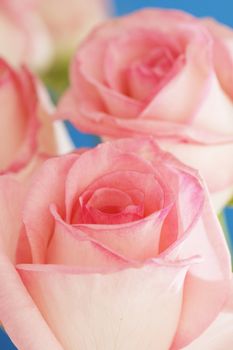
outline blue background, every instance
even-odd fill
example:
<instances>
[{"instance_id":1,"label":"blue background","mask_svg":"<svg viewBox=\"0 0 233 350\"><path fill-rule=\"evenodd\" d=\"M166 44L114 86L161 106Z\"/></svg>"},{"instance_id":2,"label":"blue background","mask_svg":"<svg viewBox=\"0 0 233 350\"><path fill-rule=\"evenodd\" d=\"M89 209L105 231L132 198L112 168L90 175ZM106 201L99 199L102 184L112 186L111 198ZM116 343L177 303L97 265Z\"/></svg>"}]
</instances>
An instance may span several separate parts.
<instances>
[{"instance_id":1,"label":"blue background","mask_svg":"<svg viewBox=\"0 0 233 350\"><path fill-rule=\"evenodd\" d=\"M138 0L115 0L115 11L116 15L120 15L128 13L134 10L146 7L153 7L172 8L181 9L191 13L197 16L210 16L215 18L220 21L233 27L233 4L232 0L215 1L211 0ZM68 129L73 140L77 146L95 146L98 142L98 138L92 136L79 133L73 129L71 125L67 123ZM17 350L10 341L8 337L0 330L0 350ZM225 216L229 226L230 232L233 232L233 209L229 208L225 210ZM231 236L231 243L233 248L233 241ZM28 325L28 330L30 333L30 325Z\"/></svg>"}]
</instances>

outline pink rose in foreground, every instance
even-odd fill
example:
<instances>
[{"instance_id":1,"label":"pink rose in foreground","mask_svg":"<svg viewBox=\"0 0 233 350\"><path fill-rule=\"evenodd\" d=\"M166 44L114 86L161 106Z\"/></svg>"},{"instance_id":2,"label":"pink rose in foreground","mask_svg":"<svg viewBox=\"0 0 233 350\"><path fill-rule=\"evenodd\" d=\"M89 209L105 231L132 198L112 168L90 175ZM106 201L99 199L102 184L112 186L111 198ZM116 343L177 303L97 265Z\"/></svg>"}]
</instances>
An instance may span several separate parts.
<instances>
[{"instance_id":1,"label":"pink rose in foreground","mask_svg":"<svg viewBox=\"0 0 233 350\"><path fill-rule=\"evenodd\" d=\"M15 72L4 60L0 59L0 174L4 174L8 172L17 172L22 169L30 163L32 159L40 153L55 153L56 149L52 125L52 120L47 111L47 107L44 102L45 91L43 89L29 71L24 67Z\"/></svg>"},{"instance_id":2,"label":"pink rose in foreground","mask_svg":"<svg viewBox=\"0 0 233 350\"><path fill-rule=\"evenodd\" d=\"M202 21L182 12L150 9L137 12L125 17L114 19L97 28L84 42L76 54L71 69L71 87L60 103L58 118L68 119L83 131L115 138L147 134L153 135L164 148L172 152L181 160L198 169L205 178L209 188L220 206L229 198L233 191L233 77L233 31L210 20Z\"/></svg>"},{"instance_id":3,"label":"pink rose in foreground","mask_svg":"<svg viewBox=\"0 0 233 350\"><path fill-rule=\"evenodd\" d=\"M0 55L9 61L11 64L18 65L22 63L26 63L35 68L43 68L48 64L52 57L52 42L48 31L43 23L34 9L30 0L0 0Z\"/></svg>"},{"instance_id":4,"label":"pink rose in foreground","mask_svg":"<svg viewBox=\"0 0 233 350\"><path fill-rule=\"evenodd\" d=\"M86 350L101 349L140 350L144 349L171 350L180 349L198 338L213 321L222 309L230 291L230 267L229 254L218 221L211 208L206 190L196 172L184 165L167 153L160 150L153 140L140 138L122 140L104 144L81 154L73 154L47 160L38 171L25 198L16 181L7 176L0 177L0 203L1 211L0 232L0 318L7 332L20 350ZM226 341L222 339L222 350Z\"/></svg>"},{"instance_id":5,"label":"pink rose in foreground","mask_svg":"<svg viewBox=\"0 0 233 350\"><path fill-rule=\"evenodd\" d=\"M110 11L110 0L65 0L36 0L36 10L47 27L52 38L56 48L59 53L68 54L76 48L82 38L98 23L107 17Z\"/></svg>"}]
</instances>

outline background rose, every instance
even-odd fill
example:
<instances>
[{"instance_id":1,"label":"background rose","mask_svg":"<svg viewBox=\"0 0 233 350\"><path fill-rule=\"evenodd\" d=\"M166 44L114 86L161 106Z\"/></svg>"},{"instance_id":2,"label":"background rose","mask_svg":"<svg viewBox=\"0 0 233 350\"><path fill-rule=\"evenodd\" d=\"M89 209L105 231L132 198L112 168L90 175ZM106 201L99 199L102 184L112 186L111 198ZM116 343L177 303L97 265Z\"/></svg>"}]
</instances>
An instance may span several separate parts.
<instances>
[{"instance_id":1,"label":"background rose","mask_svg":"<svg viewBox=\"0 0 233 350\"><path fill-rule=\"evenodd\" d=\"M61 54L67 59L74 50L82 37L95 25L105 18L110 12L110 1L106 0L85 1L77 0L69 0L64 2L63 0L23 0L19 1L15 0L2 0L0 3L0 55L6 59L12 64L16 65L25 63L36 69L43 70L49 67L54 59L59 59Z\"/></svg>"},{"instance_id":2,"label":"background rose","mask_svg":"<svg viewBox=\"0 0 233 350\"><path fill-rule=\"evenodd\" d=\"M70 51L75 49L80 41L88 32L92 27L107 17L111 1L105 0L97 0L93 1L89 0L84 1L80 0L69 0L65 1L61 0L36 0L36 10L46 25L52 38L58 53L65 55L70 54Z\"/></svg>"},{"instance_id":3,"label":"background rose","mask_svg":"<svg viewBox=\"0 0 233 350\"><path fill-rule=\"evenodd\" d=\"M17 65L22 63L26 63L35 68L44 68L48 64L52 57L52 42L48 30L35 11L30 0L23 0L19 1L15 0L0 0L0 55L6 59L12 64Z\"/></svg>"},{"instance_id":4,"label":"background rose","mask_svg":"<svg viewBox=\"0 0 233 350\"><path fill-rule=\"evenodd\" d=\"M140 134L153 134L163 147L171 151L182 160L199 169L206 179L211 192L218 195L218 207L232 194L233 170L232 154L233 150L233 124L232 120L233 110L233 79L231 73L233 64L232 51L233 31L210 21L200 21L189 15L178 11L151 10L138 12L122 18L112 20L97 28L84 42L74 59L71 69L71 87L60 103L59 118L68 119L83 131L113 137L134 136Z\"/></svg>"},{"instance_id":5,"label":"background rose","mask_svg":"<svg viewBox=\"0 0 233 350\"><path fill-rule=\"evenodd\" d=\"M0 173L4 174L8 172L17 172L29 164L32 159L40 153L56 153L56 148L52 124L52 119L48 109L48 103L45 91L33 75L24 67L17 70L12 69L4 60L0 59Z\"/></svg>"},{"instance_id":6,"label":"background rose","mask_svg":"<svg viewBox=\"0 0 233 350\"><path fill-rule=\"evenodd\" d=\"M149 348L178 349L190 343L210 324L221 309L229 291L230 267L228 252L217 220L212 211L202 182L195 172L159 149L152 139L132 139L103 144L80 155L76 154L50 159L43 164L32 182L31 187L25 199L16 181L7 176L0 177L0 202L2 219L0 223L0 278L2 283L0 291L0 317L6 330L20 350L55 349L109 349L118 348L122 350ZM28 323L32 329L37 332L29 332ZM5 204L15 199L10 206Z\"/></svg>"}]
</instances>

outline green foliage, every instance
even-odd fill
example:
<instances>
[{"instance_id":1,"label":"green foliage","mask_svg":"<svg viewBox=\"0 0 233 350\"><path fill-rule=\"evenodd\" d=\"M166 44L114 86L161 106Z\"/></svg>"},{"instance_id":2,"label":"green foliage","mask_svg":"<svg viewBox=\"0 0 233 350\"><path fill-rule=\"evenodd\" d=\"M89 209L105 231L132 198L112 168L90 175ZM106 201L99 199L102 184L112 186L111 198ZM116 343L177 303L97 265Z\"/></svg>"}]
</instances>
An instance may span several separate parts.
<instances>
[{"instance_id":1,"label":"green foliage","mask_svg":"<svg viewBox=\"0 0 233 350\"><path fill-rule=\"evenodd\" d=\"M69 61L70 57L59 57L59 58L55 60L50 69L46 71L41 73L40 76L42 80L47 87L49 91L54 102L56 103L60 95L65 91L69 84Z\"/></svg>"}]
</instances>

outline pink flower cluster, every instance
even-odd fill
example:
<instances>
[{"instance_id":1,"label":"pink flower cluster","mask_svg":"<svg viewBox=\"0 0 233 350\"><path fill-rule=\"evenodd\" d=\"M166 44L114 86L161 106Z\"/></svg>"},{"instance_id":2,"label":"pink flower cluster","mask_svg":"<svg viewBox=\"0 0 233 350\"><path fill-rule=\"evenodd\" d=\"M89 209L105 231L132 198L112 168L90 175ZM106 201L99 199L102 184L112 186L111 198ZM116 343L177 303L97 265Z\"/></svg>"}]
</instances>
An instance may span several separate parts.
<instances>
[{"instance_id":1,"label":"pink flower cluster","mask_svg":"<svg viewBox=\"0 0 233 350\"><path fill-rule=\"evenodd\" d=\"M213 203L218 211L232 197L233 189L233 31L211 20L199 20L183 12L151 9L107 21L96 28L80 45L71 64L69 88L60 99L57 108L52 106L44 85L24 66L13 68L0 57L0 322L19 350L217 350L230 350L233 346L233 290L230 255ZM48 2L25 0L21 3L12 1L0 1L0 53L22 62L27 58L32 67L37 44L44 55L41 39L47 30L54 31L52 42L63 46L67 38L76 39L77 28L89 27L90 21L80 24L75 9L88 15L89 11L77 1L55 1ZM91 149L79 149L64 155L59 155L62 142L55 119L68 119L80 130L100 135L104 142ZM103 12L103 4L96 3L90 18ZM43 25L43 30L32 31L31 23ZM53 9L57 6L64 15L56 17ZM43 16L33 23L31 14ZM15 46L11 40L15 32L18 39Z\"/></svg>"}]
</instances>

